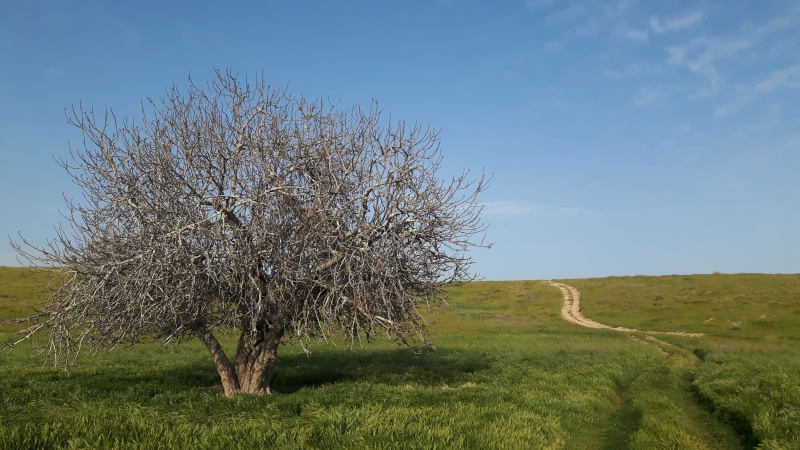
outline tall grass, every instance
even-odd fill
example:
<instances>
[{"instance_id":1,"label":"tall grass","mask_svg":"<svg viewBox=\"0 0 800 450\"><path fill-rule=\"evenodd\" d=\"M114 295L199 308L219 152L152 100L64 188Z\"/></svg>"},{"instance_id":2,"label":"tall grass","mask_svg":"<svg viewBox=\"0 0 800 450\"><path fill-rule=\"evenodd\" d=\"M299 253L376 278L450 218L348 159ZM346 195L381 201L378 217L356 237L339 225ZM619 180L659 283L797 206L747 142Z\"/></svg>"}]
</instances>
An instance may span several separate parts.
<instances>
[{"instance_id":1,"label":"tall grass","mask_svg":"<svg viewBox=\"0 0 800 450\"><path fill-rule=\"evenodd\" d=\"M224 398L210 357L198 342L163 348L154 342L87 357L67 371L42 365L41 357L32 356L33 343L0 355L0 448L277 448L506 448L510 449L659 448L748 448L758 443L764 448L796 448L797 431L785 427L799 403L777 391L799 385L795 366L778 364L786 377L754 370L765 361L750 356L760 351L764 360L785 346L780 339L793 339L785 329L770 341L754 333L743 339L730 329L702 338L662 337L650 341L645 333L630 334L580 328L560 319L561 293L543 282L475 282L451 290L448 305L427 316L436 350L423 349L420 355L379 340L352 351L340 346L319 344L309 358L296 346L282 347L272 396ZM0 293L9 291L22 269L0 269ZM604 322L603 312L588 313L596 298L587 283L582 299L589 317ZM24 287L13 296L27 302L42 301ZM0 328L0 341L13 339L15 328ZM652 320L632 315L630 325ZM621 282L621 290L630 289L622 278L601 282ZM775 391L768 395L758 389L768 385ZM740 421L753 426L741 433ZM799 361L796 351L787 358ZM594 280L575 280L576 285Z\"/></svg>"},{"instance_id":2,"label":"tall grass","mask_svg":"<svg viewBox=\"0 0 800 450\"><path fill-rule=\"evenodd\" d=\"M587 315L597 320L614 325L654 330L682 329L707 333L707 337L692 339L675 337L661 338L672 342L677 352L692 353L696 359L697 368L686 372L689 390L694 393L698 404L710 411L717 420L732 427L745 447L769 449L800 448L800 275L737 274L733 275L714 274L710 275L652 277L627 277L570 281L589 299L583 309Z\"/></svg>"},{"instance_id":3,"label":"tall grass","mask_svg":"<svg viewBox=\"0 0 800 450\"><path fill-rule=\"evenodd\" d=\"M30 315L34 312L31 308L39 307L46 300L45 287L50 282L49 271L25 268L10 268L0 266L0 320L24 317ZM0 332L23 329L23 325L0 325Z\"/></svg>"}]
</instances>

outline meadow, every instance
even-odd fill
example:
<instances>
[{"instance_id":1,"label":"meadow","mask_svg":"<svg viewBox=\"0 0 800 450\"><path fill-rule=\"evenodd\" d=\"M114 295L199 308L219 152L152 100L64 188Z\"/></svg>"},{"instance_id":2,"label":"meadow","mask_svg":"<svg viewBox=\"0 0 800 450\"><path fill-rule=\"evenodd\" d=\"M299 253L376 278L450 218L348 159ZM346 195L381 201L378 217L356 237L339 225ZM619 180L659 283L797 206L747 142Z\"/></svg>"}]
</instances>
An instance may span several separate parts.
<instances>
[{"instance_id":1,"label":"meadow","mask_svg":"<svg viewBox=\"0 0 800 450\"><path fill-rule=\"evenodd\" d=\"M209 355L196 340L165 348L153 341L83 358L68 369L44 365L33 341L0 355L0 449L56 448L183 449L249 448L570 449L800 449L800 275L712 275L558 280L580 289L583 314L598 322L644 330L633 333L580 327L561 319L562 292L542 281L476 282L449 289L448 304L429 314L431 338L436 347L416 353L378 339L352 351L344 345L315 344L309 357L297 346L282 347L271 396L225 398ZM17 268L0 268L0 319L25 315L24 303L38 304L45 299L37 290L43 273ZM18 325L0 325L0 342L13 341ZM706 333L700 337L666 335L650 332L683 331Z\"/></svg>"}]
</instances>

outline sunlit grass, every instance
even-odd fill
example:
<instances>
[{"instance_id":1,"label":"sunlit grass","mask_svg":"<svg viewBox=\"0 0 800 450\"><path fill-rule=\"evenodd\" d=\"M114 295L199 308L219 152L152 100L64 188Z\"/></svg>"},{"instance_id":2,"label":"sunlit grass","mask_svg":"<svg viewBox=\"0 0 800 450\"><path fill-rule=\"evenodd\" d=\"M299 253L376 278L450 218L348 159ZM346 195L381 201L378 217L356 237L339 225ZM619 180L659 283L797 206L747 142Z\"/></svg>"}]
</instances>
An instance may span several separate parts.
<instances>
[{"instance_id":1,"label":"sunlit grass","mask_svg":"<svg viewBox=\"0 0 800 450\"><path fill-rule=\"evenodd\" d=\"M664 314L664 321L683 324L683 329L710 333L701 339L658 335L659 341L649 340L645 333L631 334L581 328L560 319L561 293L544 282L476 282L451 289L447 305L428 316L435 352L424 348L420 355L378 339L350 352L345 345L315 345L309 357L297 346L281 347L272 396L224 398L210 356L196 340L164 349L155 341L82 360L68 371L43 365L41 356L31 356L33 343L0 355L0 448L459 448L558 449L747 448L759 443L764 448L798 448L797 422L800 357L796 344L799 336L777 319L763 331L744 320L740 330L716 329L705 323L708 310L674 300L688 310ZM721 282L697 275L674 288L646 277L568 281L582 290L585 315L600 322L666 331L657 307L641 308L643 300L660 294L664 302L674 289L712 290L708 285ZM787 301L787 311L800 309L800 302L792 299L799 279L790 275L766 279L723 280L750 299L740 312L723 295L711 301L732 317L751 315L759 303ZM11 297L29 303L43 300L35 295L34 280L17 281L20 269L0 269L0 309ZM9 342L15 329L2 327L0 339ZM614 308L595 304L616 301Z\"/></svg>"},{"instance_id":2,"label":"sunlit grass","mask_svg":"<svg viewBox=\"0 0 800 450\"><path fill-rule=\"evenodd\" d=\"M602 318L607 324L657 331L689 330L724 337L745 338L752 337L761 341L785 338L797 338L800 321L800 275L739 274L735 275L714 274L710 275L644 277L615 277L599 279L571 280L572 284L592 300L581 306L587 317Z\"/></svg>"},{"instance_id":3,"label":"sunlit grass","mask_svg":"<svg viewBox=\"0 0 800 450\"><path fill-rule=\"evenodd\" d=\"M774 449L800 448L800 319L800 275L715 274L709 275L654 277L628 277L569 281L588 299L582 306L585 314L603 323L649 330L684 330L707 333L703 338L659 337L674 342L678 349L692 352L698 368L685 372L691 380L689 387L696 395L699 404L710 410L717 419L729 425L740 435L745 446Z\"/></svg>"},{"instance_id":4,"label":"sunlit grass","mask_svg":"<svg viewBox=\"0 0 800 450\"><path fill-rule=\"evenodd\" d=\"M48 281L49 272L43 270L26 268L10 268L0 266L0 320L23 317L30 315L34 312L31 308L39 307L47 298L44 289ZM0 330L17 330L23 327L19 325L0 326Z\"/></svg>"}]
</instances>

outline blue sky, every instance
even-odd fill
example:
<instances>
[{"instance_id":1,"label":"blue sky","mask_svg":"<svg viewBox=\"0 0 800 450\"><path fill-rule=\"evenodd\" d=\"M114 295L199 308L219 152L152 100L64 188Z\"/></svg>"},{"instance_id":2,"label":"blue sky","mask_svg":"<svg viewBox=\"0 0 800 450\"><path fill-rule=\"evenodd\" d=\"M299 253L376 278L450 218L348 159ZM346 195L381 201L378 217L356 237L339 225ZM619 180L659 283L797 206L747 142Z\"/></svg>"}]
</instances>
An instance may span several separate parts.
<instances>
[{"instance_id":1,"label":"blue sky","mask_svg":"<svg viewBox=\"0 0 800 450\"><path fill-rule=\"evenodd\" d=\"M466 169L495 173L491 187L482 198L492 250L474 252L475 269L488 279L540 279L621 275L726 272L799 273L800 269L800 6L796 1L583 1L527 0L505 1L413 0L208 2L204 1L0 1L0 265L17 265L8 241L19 233L36 243L52 235L66 197L81 196L52 158L66 155L69 142L79 148L82 136L64 122L64 109L80 103L100 109L110 106L119 116L137 115L143 98L160 96L171 83L210 79L213 67L230 67L242 75L265 74L269 82L310 98L326 97L347 106L377 100L393 117L440 128L447 171Z\"/></svg>"}]
</instances>

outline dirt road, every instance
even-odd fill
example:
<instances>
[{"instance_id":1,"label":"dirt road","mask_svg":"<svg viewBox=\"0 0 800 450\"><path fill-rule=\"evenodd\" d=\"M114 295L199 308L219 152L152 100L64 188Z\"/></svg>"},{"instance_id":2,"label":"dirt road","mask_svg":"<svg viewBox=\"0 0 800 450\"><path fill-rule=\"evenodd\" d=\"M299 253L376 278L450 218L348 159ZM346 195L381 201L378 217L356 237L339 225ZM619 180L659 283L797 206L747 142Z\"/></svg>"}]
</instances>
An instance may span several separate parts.
<instances>
[{"instance_id":1,"label":"dirt road","mask_svg":"<svg viewBox=\"0 0 800 450\"><path fill-rule=\"evenodd\" d=\"M549 281L549 284L561 290L564 298L564 303L561 310L561 314L564 319L571 322L588 328L609 329L622 332L642 332L650 334L664 334L682 336L690 336L695 337L704 336L704 333L694 333L674 331L667 332L649 331L645 331L623 327L615 327L600 323L587 318L580 313L580 292L573 287L563 283Z\"/></svg>"}]
</instances>

